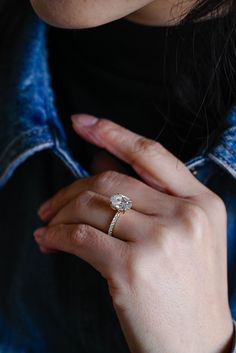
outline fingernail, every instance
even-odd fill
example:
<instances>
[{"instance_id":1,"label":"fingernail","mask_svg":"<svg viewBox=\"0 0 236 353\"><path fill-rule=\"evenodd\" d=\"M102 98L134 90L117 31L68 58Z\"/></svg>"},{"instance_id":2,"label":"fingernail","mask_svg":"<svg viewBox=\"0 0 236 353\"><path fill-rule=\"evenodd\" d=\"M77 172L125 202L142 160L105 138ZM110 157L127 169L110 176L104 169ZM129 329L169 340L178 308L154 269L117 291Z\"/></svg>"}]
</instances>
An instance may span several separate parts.
<instances>
[{"instance_id":1,"label":"fingernail","mask_svg":"<svg viewBox=\"0 0 236 353\"><path fill-rule=\"evenodd\" d=\"M46 227L41 227L37 229L36 229L33 234L34 236L34 237L38 238L38 239L42 237L42 236L45 232L46 231Z\"/></svg>"},{"instance_id":2,"label":"fingernail","mask_svg":"<svg viewBox=\"0 0 236 353\"><path fill-rule=\"evenodd\" d=\"M50 205L51 201L49 200L47 201L41 205L41 206L38 211L38 215L44 217L45 217L49 214L50 210Z\"/></svg>"},{"instance_id":3,"label":"fingernail","mask_svg":"<svg viewBox=\"0 0 236 353\"><path fill-rule=\"evenodd\" d=\"M82 115L72 115L71 118L73 122L74 123L78 126L90 126L95 125L98 120L98 118L90 115L84 114L80 114Z\"/></svg>"}]
</instances>

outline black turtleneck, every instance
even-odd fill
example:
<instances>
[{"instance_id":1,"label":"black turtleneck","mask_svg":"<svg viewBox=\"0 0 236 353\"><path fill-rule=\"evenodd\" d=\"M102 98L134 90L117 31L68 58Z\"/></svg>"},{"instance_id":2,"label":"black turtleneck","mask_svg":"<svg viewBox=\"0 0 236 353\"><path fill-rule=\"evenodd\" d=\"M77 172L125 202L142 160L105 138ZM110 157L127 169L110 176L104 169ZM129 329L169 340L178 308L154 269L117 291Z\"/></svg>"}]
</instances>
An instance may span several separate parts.
<instances>
[{"instance_id":1,"label":"black turtleneck","mask_svg":"<svg viewBox=\"0 0 236 353\"><path fill-rule=\"evenodd\" d=\"M179 80L183 80L183 75L191 75L198 85L200 77L193 71L197 61L207 73L209 43L208 39L211 28L215 25L214 20L198 23L166 27L146 26L123 19L115 21L95 28L72 30L49 28L48 35L49 63L50 63L58 110L69 139L69 144L75 157L79 159L86 168L91 172L91 164L99 149L81 140L72 129L70 118L70 114L83 112L110 119L140 134L160 142L168 149L182 160L186 161L196 155L199 149L206 146L217 125L213 118L207 115L207 107L204 112L204 116L196 118L197 110L193 111L183 106L181 102L187 97L181 97L178 91ZM188 92L188 80L184 89Z\"/></svg>"}]
</instances>

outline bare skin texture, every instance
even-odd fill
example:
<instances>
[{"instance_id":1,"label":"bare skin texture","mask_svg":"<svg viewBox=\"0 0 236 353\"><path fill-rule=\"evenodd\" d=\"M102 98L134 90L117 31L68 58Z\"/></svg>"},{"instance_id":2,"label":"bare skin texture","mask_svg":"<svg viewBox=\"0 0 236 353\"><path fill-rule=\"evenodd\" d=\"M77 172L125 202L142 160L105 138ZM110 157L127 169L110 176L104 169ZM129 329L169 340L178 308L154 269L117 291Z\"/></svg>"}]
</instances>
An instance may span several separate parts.
<instances>
[{"instance_id":1,"label":"bare skin texture","mask_svg":"<svg viewBox=\"0 0 236 353\"><path fill-rule=\"evenodd\" d=\"M118 172L108 171L78 180L59 191L41 207L38 214L48 224L38 229L34 234L36 241L43 252L49 253L50 249L64 251L80 257L96 269L107 281L113 304L131 352L138 353L228 353L232 344L233 328L228 299L226 237L226 211L223 201L194 177L184 164L157 142L142 137L106 119L98 119L84 114L73 116L73 126L78 135L91 143L103 148L132 166L140 176L140 180ZM133 207L120 217L115 227L113 237L106 234L114 212L109 205L109 198L118 190L133 199Z\"/></svg>"},{"instance_id":2,"label":"bare skin texture","mask_svg":"<svg viewBox=\"0 0 236 353\"><path fill-rule=\"evenodd\" d=\"M147 25L174 25L184 13L186 11L195 3L195 0L186 0L182 1L170 0L158 0L154 1L146 0L31 0L32 6L41 18L52 25L59 27L72 28L85 28L94 27L100 25L125 17L135 22Z\"/></svg>"}]
</instances>

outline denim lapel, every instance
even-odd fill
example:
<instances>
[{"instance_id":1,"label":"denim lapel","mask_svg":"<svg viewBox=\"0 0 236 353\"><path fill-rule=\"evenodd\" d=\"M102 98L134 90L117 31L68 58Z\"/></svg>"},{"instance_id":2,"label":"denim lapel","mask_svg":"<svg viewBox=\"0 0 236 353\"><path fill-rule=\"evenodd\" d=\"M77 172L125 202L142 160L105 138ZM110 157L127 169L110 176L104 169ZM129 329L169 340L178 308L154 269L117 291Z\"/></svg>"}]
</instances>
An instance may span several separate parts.
<instances>
[{"instance_id":1,"label":"denim lapel","mask_svg":"<svg viewBox=\"0 0 236 353\"><path fill-rule=\"evenodd\" d=\"M22 162L35 153L49 148L63 161L76 177L88 176L88 172L81 166L80 162L74 159L68 147L66 134L58 116L54 102L53 90L50 84L50 76L47 58L46 35L47 26L31 10L23 20L18 22L8 47L2 49L3 54L0 58L0 187L4 186L15 170ZM228 127L220 138L217 145L186 163L187 167L191 169L206 163L209 158L225 169L234 177L236 177L236 108L234 107L228 117Z\"/></svg>"},{"instance_id":2,"label":"denim lapel","mask_svg":"<svg viewBox=\"0 0 236 353\"><path fill-rule=\"evenodd\" d=\"M4 53L0 58L0 187L4 185L17 167L27 158L35 153L50 147L58 157L61 158L76 176L81 177L87 175L87 173L78 162L73 159L67 145L66 136L62 125L58 117L54 102L53 93L50 83L50 79L47 60L46 37L45 33L47 27L31 10L17 25L10 39L9 46L5 47L0 51Z\"/></svg>"}]
</instances>

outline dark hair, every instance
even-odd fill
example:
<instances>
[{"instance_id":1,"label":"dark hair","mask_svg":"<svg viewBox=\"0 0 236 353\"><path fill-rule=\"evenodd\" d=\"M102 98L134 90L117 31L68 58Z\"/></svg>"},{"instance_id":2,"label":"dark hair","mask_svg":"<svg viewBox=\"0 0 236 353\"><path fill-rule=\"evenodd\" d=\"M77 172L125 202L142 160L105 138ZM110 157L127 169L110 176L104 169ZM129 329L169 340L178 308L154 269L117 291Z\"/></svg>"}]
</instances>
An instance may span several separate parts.
<instances>
[{"instance_id":1,"label":"dark hair","mask_svg":"<svg viewBox=\"0 0 236 353\"><path fill-rule=\"evenodd\" d=\"M236 4L236 0L198 0L191 10L186 13L180 21L180 24L186 24L214 18L213 25L209 34L210 38L207 50L202 60L198 56L191 68L191 73L185 68L178 76L178 81L175 86L175 96L181 106L186 110L194 113L194 119L191 123L186 141L195 124L202 119L209 125L215 125L214 131L208 136L206 127L206 136L204 136L203 143L206 148L212 143L216 143L218 138L226 126L226 117L234 104L236 103ZM194 41L191 42L194 50Z\"/></svg>"},{"instance_id":2,"label":"dark hair","mask_svg":"<svg viewBox=\"0 0 236 353\"><path fill-rule=\"evenodd\" d=\"M207 54L202 60L196 59L194 63L189 70L185 66L179 74L173 87L175 98L180 106L194 115L194 119L189 128L189 134L192 128L201 118L207 123L213 123L217 127L210 137L207 133L204 139L205 147L215 141L225 127L226 117L229 111L236 102L236 49L235 45L236 37L236 0L197 0L192 9L185 14L179 24L186 24L201 21L206 18L213 17L215 18L214 26L211 31ZM4 45L9 46L11 36L17 36L14 30L14 21L24 21L24 17L31 11L29 0L0 0L0 33L1 55L4 54ZM13 10L16 14L16 16L11 15ZM208 65L204 65L206 60L208 60ZM192 45L194 51L194 42Z\"/></svg>"}]
</instances>

